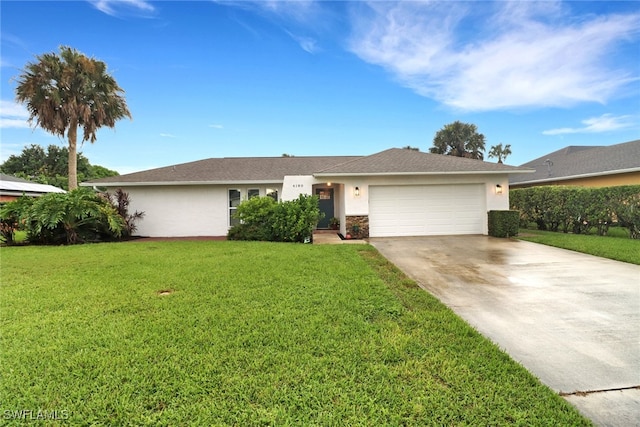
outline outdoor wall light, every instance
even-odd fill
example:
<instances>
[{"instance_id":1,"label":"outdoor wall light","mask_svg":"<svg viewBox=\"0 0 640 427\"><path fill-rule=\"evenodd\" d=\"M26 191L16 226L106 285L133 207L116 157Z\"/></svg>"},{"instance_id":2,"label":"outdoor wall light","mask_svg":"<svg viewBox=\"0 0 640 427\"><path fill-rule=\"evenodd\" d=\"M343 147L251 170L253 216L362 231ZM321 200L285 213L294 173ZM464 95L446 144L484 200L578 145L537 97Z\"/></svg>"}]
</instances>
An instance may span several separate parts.
<instances>
[{"instance_id":1,"label":"outdoor wall light","mask_svg":"<svg viewBox=\"0 0 640 427\"><path fill-rule=\"evenodd\" d=\"M354 189L354 195L355 197L359 197L360 195L360 191L359 187L356 186Z\"/></svg>"},{"instance_id":2,"label":"outdoor wall light","mask_svg":"<svg viewBox=\"0 0 640 427\"><path fill-rule=\"evenodd\" d=\"M499 184L497 184L495 188L495 193L499 195L503 193L503 190L501 185Z\"/></svg>"},{"instance_id":3,"label":"outdoor wall light","mask_svg":"<svg viewBox=\"0 0 640 427\"><path fill-rule=\"evenodd\" d=\"M331 182L327 182L327 186L330 187L331 187L332 183Z\"/></svg>"}]
</instances>

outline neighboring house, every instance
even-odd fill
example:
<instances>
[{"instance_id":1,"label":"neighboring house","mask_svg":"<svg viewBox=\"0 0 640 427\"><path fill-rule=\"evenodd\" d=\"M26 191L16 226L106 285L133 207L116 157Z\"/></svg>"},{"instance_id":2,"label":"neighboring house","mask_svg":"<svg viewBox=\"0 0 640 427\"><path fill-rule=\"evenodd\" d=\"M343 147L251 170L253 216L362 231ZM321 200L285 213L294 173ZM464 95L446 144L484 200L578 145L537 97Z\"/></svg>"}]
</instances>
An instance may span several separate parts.
<instances>
[{"instance_id":1,"label":"neighboring house","mask_svg":"<svg viewBox=\"0 0 640 427\"><path fill-rule=\"evenodd\" d=\"M241 201L254 196L271 196L278 200L292 200L303 194L319 196L320 210L326 215L317 228L328 228L330 218L335 217L340 220L340 230L344 235L356 223L365 237L467 234L487 234L487 211L508 209L508 175L533 172L523 168L458 157L424 153L406 149L391 149L368 156L281 157L271 158L214 158L85 182L80 185L106 187L110 190L121 188L130 194L131 210L146 212L139 224L139 235L162 237L195 236L223 236L234 223L232 215Z\"/></svg>"},{"instance_id":2,"label":"neighboring house","mask_svg":"<svg viewBox=\"0 0 640 427\"><path fill-rule=\"evenodd\" d=\"M35 183L13 176L4 174L0 174L0 201L1 203L13 201L23 195L34 197L38 197L44 194L53 192L60 193L64 193L65 191L55 186Z\"/></svg>"},{"instance_id":3,"label":"neighboring house","mask_svg":"<svg viewBox=\"0 0 640 427\"><path fill-rule=\"evenodd\" d=\"M515 175L510 178L510 189L544 185L570 185L590 187L621 186L620 185L640 184L640 139L634 141L608 146L569 146L526 163L520 166L526 168L535 169L535 173L527 175Z\"/></svg>"}]
</instances>

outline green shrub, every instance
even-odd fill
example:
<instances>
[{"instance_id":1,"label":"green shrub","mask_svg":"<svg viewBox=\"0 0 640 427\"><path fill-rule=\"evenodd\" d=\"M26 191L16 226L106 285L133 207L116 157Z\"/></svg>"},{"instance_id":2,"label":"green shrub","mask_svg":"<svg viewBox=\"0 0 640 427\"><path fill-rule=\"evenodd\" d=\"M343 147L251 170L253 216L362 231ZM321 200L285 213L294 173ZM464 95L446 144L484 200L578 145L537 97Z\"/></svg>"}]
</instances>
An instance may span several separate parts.
<instances>
[{"instance_id":1,"label":"green shrub","mask_svg":"<svg viewBox=\"0 0 640 427\"><path fill-rule=\"evenodd\" d=\"M587 234L594 230L599 235L605 235L611 225L617 221L621 225L629 229L630 238L640 238L640 219L637 213L640 209L640 185L594 188L587 188L571 186L542 186L510 190L510 208L519 211L520 224L524 227L531 223L536 223L539 230L571 232L578 234Z\"/></svg>"},{"instance_id":2,"label":"green shrub","mask_svg":"<svg viewBox=\"0 0 640 427\"><path fill-rule=\"evenodd\" d=\"M252 197L251 199L244 201L238 206L235 214L235 218L240 220L240 223L232 227L229 231L227 237L230 240L247 240L270 241L274 240L273 219L278 203L271 197Z\"/></svg>"},{"instance_id":3,"label":"green shrub","mask_svg":"<svg viewBox=\"0 0 640 427\"><path fill-rule=\"evenodd\" d=\"M511 210L499 211L488 211L488 235L495 237L509 237L516 236L518 233L520 220L518 211Z\"/></svg>"},{"instance_id":4,"label":"green shrub","mask_svg":"<svg viewBox=\"0 0 640 427\"><path fill-rule=\"evenodd\" d=\"M276 203L271 197L255 197L242 202L236 210L235 217L240 220L240 224L234 226L229 230L227 238L231 240L252 240L290 242L303 242L311 238L314 229L321 216L318 204L318 198L314 196L300 195L298 199Z\"/></svg>"},{"instance_id":5,"label":"green shrub","mask_svg":"<svg viewBox=\"0 0 640 427\"><path fill-rule=\"evenodd\" d=\"M0 238L3 243L10 245L14 243L15 239L15 232L21 229L21 224L25 223L27 219L26 215L32 204L34 199L32 197L22 196L14 201L3 204L0 210Z\"/></svg>"},{"instance_id":6,"label":"green shrub","mask_svg":"<svg viewBox=\"0 0 640 427\"><path fill-rule=\"evenodd\" d=\"M618 196L622 201L615 207L615 214L619 221L620 225L627 228L629 232L629 237L633 239L640 239L640 191L635 191L633 187L640 187L640 186L625 186L620 189Z\"/></svg>"},{"instance_id":7,"label":"green shrub","mask_svg":"<svg viewBox=\"0 0 640 427\"><path fill-rule=\"evenodd\" d=\"M21 229L27 231L27 238L30 243L43 244L72 244L93 241L112 240L121 237L126 227L126 223L109 201L88 189L80 188L66 193L50 193L34 199L22 198L4 205L0 211L0 218L4 223L18 225L14 229Z\"/></svg>"},{"instance_id":8,"label":"green shrub","mask_svg":"<svg viewBox=\"0 0 640 427\"><path fill-rule=\"evenodd\" d=\"M311 239L314 229L319 221L323 216L319 209L319 201L317 196L300 195L297 199L279 203L274 220L274 230L278 241L291 242L303 242Z\"/></svg>"},{"instance_id":9,"label":"green shrub","mask_svg":"<svg viewBox=\"0 0 640 427\"><path fill-rule=\"evenodd\" d=\"M101 194L114 208L118 214L123 220L125 226L122 231L122 237L131 237L137 228L136 222L144 217L145 213L143 212L136 211L132 214L129 213L129 207L130 201L128 193L119 188L113 193L103 193Z\"/></svg>"}]
</instances>

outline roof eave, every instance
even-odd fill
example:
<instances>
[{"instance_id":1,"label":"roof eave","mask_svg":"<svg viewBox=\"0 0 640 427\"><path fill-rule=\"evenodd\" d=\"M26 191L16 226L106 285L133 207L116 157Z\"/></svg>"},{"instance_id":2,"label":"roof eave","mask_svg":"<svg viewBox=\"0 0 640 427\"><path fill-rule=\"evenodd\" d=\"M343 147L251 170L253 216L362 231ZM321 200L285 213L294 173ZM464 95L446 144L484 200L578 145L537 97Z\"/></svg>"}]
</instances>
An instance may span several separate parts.
<instances>
[{"instance_id":1,"label":"roof eave","mask_svg":"<svg viewBox=\"0 0 640 427\"><path fill-rule=\"evenodd\" d=\"M19 191L4 190L0 191L0 196L14 196L19 197L21 196L38 197L42 196L46 194L50 194L49 192L45 192L25 191Z\"/></svg>"},{"instance_id":2,"label":"roof eave","mask_svg":"<svg viewBox=\"0 0 640 427\"><path fill-rule=\"evenodd\" d=\"M147 181L125 182L84 182L79 184L80 186L87 187L122 187L155 186L178 186L201 185L240 185L263 184L282 184L284 180L216 180L214 181Z\"/></svg>"}]
</instances>

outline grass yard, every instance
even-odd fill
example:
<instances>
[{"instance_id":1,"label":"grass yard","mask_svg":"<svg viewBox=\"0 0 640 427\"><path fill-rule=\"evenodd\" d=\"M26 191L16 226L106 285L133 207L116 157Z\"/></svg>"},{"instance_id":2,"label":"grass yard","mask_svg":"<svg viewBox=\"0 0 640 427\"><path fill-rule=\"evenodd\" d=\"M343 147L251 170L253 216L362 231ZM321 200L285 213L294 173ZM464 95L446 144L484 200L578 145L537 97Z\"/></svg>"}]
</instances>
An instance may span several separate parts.
<instances>
[{"instance_id":1,"label":"grass yard","mask_svg":"<svg viewBox=\"0 0 640 427\"><path fill-rule=\"evenodd\" d=\"M604 236L576 234L535 230L520 230L520 239L562 248L620 261L636 264L640 265L640 239L629 239L627 230L622 228L615 227L610 229L609 236Z\"/></svg>"},{"instance_id":2,"label":"grass yard","mask_svg":"<svg viewBox=\"0 0 640 427\"><path fill-rule=\"evenodd\" d=\"M26 422L12 418L52 414L72 425L320 425L324 426L363 425L591 425L576 410L381 257L373 248L363 245L310 245L251 242L172 242L137 242L61 247L10 247L1 249L0 326L0 415L6 424Z\"/></svg>"}]
</instances>

